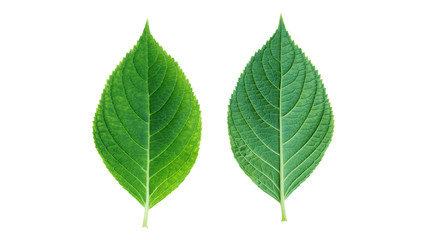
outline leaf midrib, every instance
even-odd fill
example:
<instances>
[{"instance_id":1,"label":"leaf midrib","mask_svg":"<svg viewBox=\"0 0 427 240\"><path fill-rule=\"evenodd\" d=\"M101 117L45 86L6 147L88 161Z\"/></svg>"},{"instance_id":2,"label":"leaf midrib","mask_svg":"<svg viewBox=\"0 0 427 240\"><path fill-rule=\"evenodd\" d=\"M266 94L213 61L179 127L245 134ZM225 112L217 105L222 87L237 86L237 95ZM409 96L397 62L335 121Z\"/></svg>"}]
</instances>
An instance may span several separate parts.
<instances>
[{"instance_id":1,"label":"leaf midrib","mask_svg":"<svg viewBox=\"0 0 427 240\"><path fill-rule=\"evenodd\" d=\"M284 146L283 140L283 136L282 132L283 128L282 121L283 118L282 113L282 89L288 85L283 86L283 79L291 70L293 68L296 56L296 54L294 51L294 57L292 61L291 66L287 69L286 73L283 73L282 52L283 45L282 47L283 30L285 30L283 20L281 16L279 26L279 35L280 53L279 57L280 63L280 77L279 100L279 126L280 132L279 130L280 158L280 202L282 214L282 221L287 221L286 216L284 202L286 197L284 187L284 162L283 155L284 157L283 151L284 153L283 144Z\"/></svg>"},{"instance_id":2,"label":"leaf midrib","mask_svg":"<svg viewBox=\"0 0 427 240\"><path fill-rule=\"evenodd\" d=\"M280 202L282 210L282 219L283 221L284 205L284 188L283 177L284 179L283 173L284 175L283 168L283 154L282 133L282 85L283 81L282 64L282 24L280 21L279 28L279 32L280 53L279 58L280 62L280 77L279 98L279 134L280 154L280 182L279 187L280 185Z\"/></svg>"},{"instance_id":3,"label":"leaf midrib","mask_svg":"<svg viewBox=\"0 0 427 240\"><path fill-rule=\"evenodd\" d=\"M149 30L148 33L146 37L144 42L146 51L147 51L146 57L147 63L146 67L147 69L146 73L147 85L147 94L148 92L147 101L147 110L148 116L147 131L147 149L146 170L146 197L145 208L144 221L144 225L146 225L146 221L148 216L149 204L149 188L150 190L149 182L150 162L150 139L151 135L150 130L151 115L150 108L150 103L149 82L149 66L148 68L149 62L149 55L148 42Z\"/></svg>"}]
</instances>

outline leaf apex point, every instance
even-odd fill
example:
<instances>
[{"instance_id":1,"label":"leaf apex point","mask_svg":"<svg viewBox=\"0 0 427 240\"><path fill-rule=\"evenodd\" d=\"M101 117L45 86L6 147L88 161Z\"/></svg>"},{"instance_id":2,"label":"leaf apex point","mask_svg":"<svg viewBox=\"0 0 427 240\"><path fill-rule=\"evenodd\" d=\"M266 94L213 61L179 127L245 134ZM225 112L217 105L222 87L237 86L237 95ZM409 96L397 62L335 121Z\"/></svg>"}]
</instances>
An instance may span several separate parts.
<instances>
[{"instance_id":1,"label":"leaf apex point","mask_svg":"<svg viewBox=\"0 0 427 240\"><path fill-rule=\"evenodd\" d=\"M279 27L284 27L282 28L286 27L284 25L283 17L282 16L282 12L280 15L279 23Z\"/></svg>"},{"instance_id":2,"label":"leaf apex point","mask_svg":"<svg viewBox=\"0 0 427 240\"><path fill-rule=\"evenodd\" d=\"M146 23L144 28L144 32L150 33L149 24L149 22L147 18Z\"/></svg>"}]
</instances>

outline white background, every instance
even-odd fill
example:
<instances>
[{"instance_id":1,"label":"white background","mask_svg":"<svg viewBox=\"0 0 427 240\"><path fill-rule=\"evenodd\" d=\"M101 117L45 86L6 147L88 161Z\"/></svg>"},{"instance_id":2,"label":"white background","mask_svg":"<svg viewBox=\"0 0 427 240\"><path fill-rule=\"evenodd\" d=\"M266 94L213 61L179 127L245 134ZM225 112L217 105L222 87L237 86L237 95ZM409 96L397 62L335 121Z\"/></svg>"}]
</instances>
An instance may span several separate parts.
<instances>
[{"instance_id":1,"label":"white background","mask_svg":"<svg viewBox=\"0 0 427 240\"><path fill-rule=\"evenodd\" d=\"M115 1L0 1L0 239L225 239L427 239L427 112L427 18L425 1L277 1ZM119 62L132 47L141 35L147 18L152 34L168 53L176 59L190 81L202 108L203 130L199 156L193 169L181 186L150 211L148 229L142 229L143 207L124 190L108 172L94 146L92 135L92 120L106 80ZM280 222L280 205L256 187L237 165L229 146L226 118L228 101L239 76L252 55L268 40L278 26L280 13L291 36L307 55L322 75L335 115L335 130L332 142L318 168L286 201L288 222Z\"/></svg>"}]
</instances>

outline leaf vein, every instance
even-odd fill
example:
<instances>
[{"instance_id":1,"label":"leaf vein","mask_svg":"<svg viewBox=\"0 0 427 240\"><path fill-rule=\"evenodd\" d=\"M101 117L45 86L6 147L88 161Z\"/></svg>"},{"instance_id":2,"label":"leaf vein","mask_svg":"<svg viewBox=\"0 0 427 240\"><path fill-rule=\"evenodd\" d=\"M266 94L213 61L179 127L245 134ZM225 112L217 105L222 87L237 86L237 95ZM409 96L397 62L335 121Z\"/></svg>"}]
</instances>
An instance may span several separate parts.
<instances>
[{"instance_id":1,"label":"leaf vein","mask_svg":"<svg viewBox=\"0 0 427 240\"><path fill-rule=\"evenodd\" d=\"M238 149L238 150L245 161L249 163L252 167L253 168L264 176L269 180L270 180L274 187L275 186L279 191L279 188L272 179L260 170L254 165L241 153L240 149ZM279 171L271 165L258 155L248 146L244 139L236 128L236 131L239 136L239 138L243 141L250 151L254 153L257 157L277 172ZM231 120L233 125L236 126L231 113L230 121ZM230 136L234 141L237 139L230 135ZM272 191L274 192L271 188L270 191Z\"/></svg>"},{"instance_id":2,"label":"leaf vein","mask_svg":"<svg viewBox=\"0 0 427 240\"><path fill-rule=\"evenodd\" d=\"M317 125L315 130L310 138L307 139L307 140L302 147L289 158L284 164L285 167L289 161L304 148L313 137L319 128L321 124L322 120L325 115L325 112L326 104L324 100L323 103L324 101L323 106L324 106L322 110L322 118Z\"/></svg>"},{"instance_id":3,"label":"leaf vein","mask_svg":"<svg viewBox=\"0 0 427 240\"><path fill-rule=\"evenodd\" d=\"M130 182L121 174L117 171L107 159L107 158L102 157L104 161L110 165L112 170L121 177L123 178L126 183L128 183L128 185L134 189L141 200L141 201L145 203L145 202L140 193L134 185ZM129 172L130 171L126 169L123 164L120 163L117 159L108 149L99 133L99 129L97 125L95 123L95 127L97 131L98 139L100 139L100 140L102 144L105 148L106 152L115 160L126 170ZM145 187L143 184L142 186L145 188Z\"/></svg>"},{"instance_id":4,"label":"leaf vein","mask_svg":"<svg viewBox=\"0 0 427 240\"><path fill-rule=\"evenodd\" d=\"M288 112L282 116L281 117L283 118L287 116L287 115L293 111L300 101L302 97L304 89L306 83L307 75L308 75L307 72L307 68L306 61L304 61L304 69L305 67L304 72L305 74L303 84L301 88L301 91L299 95L298 99L294 105L289 111L288 109ZM299 77L299 74L298 75ZM317 88L317 85L316 86Z\"/></svg>"},{"instance_id":5,"label":"leaf vein","mask_svg":"<svg viewBox=\"0 0 427 240\"><path fill-rule=\"evenodd\" d=\"M275 167L265 160L255 152L256 151L249 146L249 145L244 139L240 133L237 128L236 128L236 132L237 132L244 143L248 148L248 149L256 155L259 159L272 168L276 171L279 172ZM240 116L241 114L243 119L244 119L243 115L241 113L240 108L239 110ZM234 119L231 119L231 120L235 126L236 126L235 123ZM236 95L236 104L238 107L237 97Z\"/></svg>"},{"instance_id":6,"label":"leaf vein","mask_svg":"<svg viewBox=\"0 0 427 240\"><path fill-rule=\"evenodd\" d=\"M194 150L198 149L198 148L197 144L193 149L186 161L185 161L182 165L175 173L171 175L167 178L154 189L153 192L150 193L150 197L151 196L158 190L160 186L162 186L164 182L165 182L177 174L181 172L179 171L190 161L192 156L195 151ZM157 196L153 201L154 202L161 196L171 188L173 184L174 184L179 181L175 181L177 182L170 184L170 187L166 189ZM197 127L196 128L197 130Z\"/></svg>"},{"instance_id":7,"label":"leaf vein","mask_svg":"<svg viewBox=\"0 0 427 240\"><path fill-rule=\"evenodd\" d=\"M314 103L316 99L318 88L318 84L316 84L316 93L315 98L314 96L311 104L310 109L306 117L295 133L286 141L283 144L283 145L289 142L299 133L303 126L306 122L310 115L313 109ZM317 81L316 79L315 81Z\"/></svg>"},{"instance_id":8,"label":"leaf vein","mask_svg":"<svg viewBox=\"0 0 427 240\"><path fill-rule=\"evenodd\" d=\"M320 141L318 146L313 150L307 158L306 158L290 172L286 177L283 182L285 182L292 173L297 169L302 166L303 163L309 159L312 155L322 144L327 135L328 135L330 127L330 124L328 124L328 127L326 131L325 132L324 136L323 136L321 141ZM288 185L287 193L290 187L304 172L311 167L311 164L306 170L298 175L298 177L294 179L290 185ZM318 158L313 161L316 162ZM314 137L314 134L313 135Z\"/></svg>"},{"instance_id":9,"label":"leaf vein","mask_svg":"<svg viewBox=\"0 0 427 240\"><path fill-rule=\"evenodd\" d=\"M163 167L150 176L150 179L154 177L155 175L161 171L166 168L181 156L182 153L184 152L185 148L182 148L181 152L173 159L175 160L173 160ZM197 131L197 125L196 125L193 130L192 134L189 139L187 143L185 144L187 145L191 139L197 132L196 129Z\"/></svg>"},{"instance_id":10,"label":"leaf vein","mask_svg":"<svg viewBox=\"0 0 427 240\"><path fill-rule=\"evenodd\" d=\"M191 113L193 109L193 97L190 97L191 100L190 105L191 103L191 108L190 110L187 118L179 132L173 140L165 149L150 160L150 162L161 156L162 154L168 150L173 143L177 140L179 135L180 135L188 121L191 115Z\"/></svg>"},{"instance_id":11,"label":"leaf vein","mask_svg":"<svg viewBox=\"0 0 427 240\"><path fill-rule=\"evenodd\" d=\"M249 101L252 104L250 104L256 114L260 119L272 128L277 131L279 131L279 129L275 127L271 124L266 121L259 113L254 106L255 106L250 98L249 98L248 93L246 88L245 79L243 79L245 93L248 97L247 97ZM246 76L246 75L247 74L243 75Z\"/></svg>"}]
</instances>

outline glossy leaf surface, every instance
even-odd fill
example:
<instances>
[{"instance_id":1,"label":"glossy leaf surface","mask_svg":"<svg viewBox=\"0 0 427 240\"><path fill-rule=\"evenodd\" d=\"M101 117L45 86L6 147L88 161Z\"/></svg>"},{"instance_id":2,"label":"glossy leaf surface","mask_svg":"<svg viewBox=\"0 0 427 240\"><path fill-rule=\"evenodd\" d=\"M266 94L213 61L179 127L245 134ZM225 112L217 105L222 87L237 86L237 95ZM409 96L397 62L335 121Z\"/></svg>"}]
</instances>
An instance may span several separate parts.
<instances>
[{"instance_id":1,"label":"glossy leaf surface","mask_svg":"<svg viewBox=\"0 0 427 240\"><path fill-rule=\"evenodd\" d=\"M117 67L108 80L96 112L93 128L93 133L96 147L107 168L120 184L141 204L145 207L144 222L143 226L147 226L148 210L154 206L179 186L190 171L197 157L201 135L201 115L198 102L186 77L175 61L160 47L151 34L147 23L144 31L138 42Z\"/></svg>"}]
</instances>

